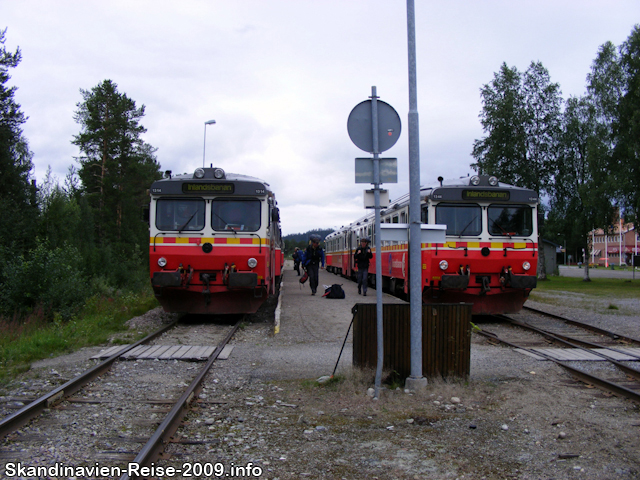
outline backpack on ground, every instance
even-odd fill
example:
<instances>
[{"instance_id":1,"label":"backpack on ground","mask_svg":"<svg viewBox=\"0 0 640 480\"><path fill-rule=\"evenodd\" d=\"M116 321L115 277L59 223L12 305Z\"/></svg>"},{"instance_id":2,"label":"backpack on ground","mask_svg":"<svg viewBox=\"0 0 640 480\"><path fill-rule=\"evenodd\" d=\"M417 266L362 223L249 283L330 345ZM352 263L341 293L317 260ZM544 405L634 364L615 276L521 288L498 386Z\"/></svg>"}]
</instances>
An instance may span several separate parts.
<instances>
[{"instance_id":1,"label":"backpack on ground","mask_svg":"<svg viewBox=\"0 0 640 480\"><path fill-rule=\"evenodd\" d=\"M346 295L340 284L334 284L325 290L325 294L323 296L327 298L340 299L344 299Z\"/></svg>"}]
</instances>

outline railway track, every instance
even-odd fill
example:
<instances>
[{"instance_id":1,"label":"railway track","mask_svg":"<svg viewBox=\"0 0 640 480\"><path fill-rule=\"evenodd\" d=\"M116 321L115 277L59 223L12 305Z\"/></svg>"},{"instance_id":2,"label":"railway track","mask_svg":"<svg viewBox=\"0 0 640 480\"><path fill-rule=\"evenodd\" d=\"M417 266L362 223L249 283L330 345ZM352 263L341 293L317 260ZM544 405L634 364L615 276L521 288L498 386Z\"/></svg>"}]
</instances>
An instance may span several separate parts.
<instances>
[{"instance_id":1,"label":"railway track","mask_svg":"<svg viewBox=\"0 0 640 480\"><path fill-rule=\"evenodd\" d=\"M98 377L102 375L110 369L115 361L122 356L135 348L146 344L161 335L175 326L177 322L173 322L131 345L126 346L120 349L108 358L94 367L84 372L71 380L43 395L12 414L6 417L0 421L0 439L4 438L8 435L14 432L33 418L37 417L46 409L55 405L65 398L73 394Z\"/></svg>"},{"instance_id":2,"label":"railway track","mask_svg":"<svg viewBox=\"0 0 640 480\"><path fill-rule=\"evenodd\" d=\"M640 371L623 362L640 361L640 350L631 347L640 345L640 340L603 329L584 323L530 308L526 311L535 313L536 317L530 317L525 321L520 321L506 315L496 315L495 318L505 321L514 328L511 332L506 331L500 336L492 332L480 329L478 333L497 343L502 343L528 353L536 358L549 360L555 362L581 381L610 393L640 402ZM586 368L585 364L593 364L596 359L599 366ZM550 349L549 344L553 344L556 348ZM600 375L596 375L592 370L597 370ZM522 331L530 332L523 336Z\"/></svg>"},{"instance_id":3,"label":"railway track","mask_svg":"<svg viewBox=\"0 0 640 480\"><path fill-rule=\"evenodd\" d=\"M7 462L34 462L38 464L91 465L121 465L122 479L137 478L136 471L127 468L132 464L141 468L151 466L162 454L192 403L201 394L203 380L243 321L244 316L233 325L218 325L196 326L200 331L191 335L201 339L216 338L215 347L202 366L176 359L161 361L158 353L153 361L140 355L133 361L118 361L135 352L164 335L163 340L175 334L177 322L172 323L132 345L121 348L99 364L33 401L0 421L0 435L5 439L0 446L0 457ZM167 349L156 345L147 349L159 352ZM94 447L91 452L81 447L88 444ZM206 334L202 330L215 332Z\"/></svg>"},{"instance_id":4,"label":"railway track","mask_svg":"<svg viewBox=\"0 0 640 480\"><path fill-rule=\"evenodd\" d=\"M640 346L640 339L624 335L594 326L587 323L567 318L540 310L525 305L522 310L538 315L542 318L550 320L545 323L545 325L562 325L576 327L579 329L588 331L600 335L603 342L606 342L606 338L610 339L612 343L617 343ZM541 322L536 322L536 325L541 325ZM552 321L560 322L554 324Z\"/></svg>"}]
</instances>

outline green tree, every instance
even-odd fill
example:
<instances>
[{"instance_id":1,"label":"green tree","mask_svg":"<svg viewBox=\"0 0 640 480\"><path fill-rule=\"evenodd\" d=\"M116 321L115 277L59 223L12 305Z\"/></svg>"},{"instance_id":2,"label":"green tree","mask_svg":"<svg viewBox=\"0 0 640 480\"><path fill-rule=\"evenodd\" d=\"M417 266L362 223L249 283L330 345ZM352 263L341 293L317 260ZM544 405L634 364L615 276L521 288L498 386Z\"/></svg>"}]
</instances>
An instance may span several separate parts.
<instances>
[{"instance_id":1,"label":"green tree","mask_svg":"<svg viewBox=\"0 0 640 480\"><path fill-rule=\"evenodd\" d=\"M616 213L613 204L613 190L609 173L609 138L607 132L607 126L598 120L598 109L592 96L585 96L580 98L569 98L564 112L555 181L550 189L551 205L549 216L550 230L560 232L567 241L567 248L574 251L584 251L587 257L589 250L589 233L597 226L605 226L611 224ZM584 258L584 280L589 281L589 258Z\"/></svg>"},{"instance_id":2,"label":"green tree","mask_svg":"<svg viewBox=\"0 0 640 480\"><path fill-rule=\"evenodd\" d=\"M75 119L82 127L81 133L75 136L72 143L79 147L82 154L78 159L80 166L78 174L82 182L82 191L94 212L95 226L99 243L119 244L118 251L135 245L139 248L147 243L147 225L142 221L141 206L148 201L146 191L154 180L161 178L154 148L142 140L141 135L147 131L140 123L145 111L144 105L138 108L133 100L117 90L117 85L109 79L90 90L80 90L84 101L77 104Z\"/></svg>"},{"instance_id":3,"label":"green tree","mask_svg":"<svg viewBox=\"0 0 640 480\"><path fill-rule=\"evenodd\" d=\"M495 175L504 182L532 189L539 193L543 193L549 185L552 169L557 153L557 144L560 128L561 94L559 85L551 82L548 72L540 62L532 62L526 72L520 73L515 67L509 68L504 62L499 72L494 74L494 80L481 89L483 108L480 114L481 123L487 135L479 140L475 140L472 155L477 161L471 166L480 173Z\"/></svg>"},{"instance_id":4,"label":"green tree","mask_svg":"<svg viewBox=\"0 0 640 480\"><path fill-rule=\"evenodd\" d=\"M86 224L82 221L80 207L77 199L58 184L57 179L53 176L49 166L44 181L38 191L38 201L41 211L39 226L39 236L47 239L49 249L54 249L69 244L79 249L83 244L88 242L84 231Z\"/></svg>"},{"instance_id":5,"label":"green tree","mask_svg":"<svg viewBox=\"0 0 640 480\"><path fill-rule=\"evenodd\" d=\"M24 137L22 127L26 119L14 97L16 87L6 86L10 78L9 69L17 67L21 60L21 53L19 47L12 53L5 48L6 29L0 31L0 212L0 246L10 249L13 254L21 254L34 245L35 231L38 213L35 194L35 185L31 183L30 174L33 167L32 154Z\"/></svg>"},{"instance_id":6,"label":"green tree","mask_svg":"<svg viewBox=\"0 0 640 480\"><path fill-rule=\"evenodd\" d=\"M521 169L518 167L526 161L524 119L524 99L521 83L521 75L515 67L510 68L503 62L498 73L494 73L494 81L481 87L481 94L483 107L479 116L483 129L488 134L480 140L475 140L472 154L477 163L470 165L481 174L491 173L500 177L502 181L510 183L518 183Z\"/></svg>"},{"instance_id":7,"label":"green tree","mask_svg":"<svg viewBox=\"0 0 640 480\"><path fill-rule=\"evenodd\" d=\"M627 39L620 47L620 60L619 65L623 86L623 91L619 98L614 134L615 134L614 165L619 173L619 190L623 203L627 208L627 219L637 222L640 215L640 25L636 25Z\"/></svg>"}]
</instances>

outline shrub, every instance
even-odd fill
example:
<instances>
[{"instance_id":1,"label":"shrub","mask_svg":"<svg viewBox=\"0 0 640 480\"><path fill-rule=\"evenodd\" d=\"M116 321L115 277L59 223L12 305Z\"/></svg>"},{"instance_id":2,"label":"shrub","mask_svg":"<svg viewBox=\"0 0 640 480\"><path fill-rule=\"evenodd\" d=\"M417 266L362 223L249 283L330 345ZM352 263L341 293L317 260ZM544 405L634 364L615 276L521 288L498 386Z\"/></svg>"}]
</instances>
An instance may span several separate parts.
<instances>
[{"instance_id":1,"label":"shrub","mask_svg":"<svg viewBox=\"0 0 640 480\"><path fill-rule=\"evenodd\" d=\"M89 293L88 282L80 267L80 256L76 248L68 245L50 250L46 242L38 241L37 246L29 252L29 256L9 257L5 251L5 261L0 277L0 313L10 317L15 313L25 315L39 305L43 308L46 317L50 319L57 313L65 320L71 318L76 310L82 305Z\"/></svg>"}]
</instances>

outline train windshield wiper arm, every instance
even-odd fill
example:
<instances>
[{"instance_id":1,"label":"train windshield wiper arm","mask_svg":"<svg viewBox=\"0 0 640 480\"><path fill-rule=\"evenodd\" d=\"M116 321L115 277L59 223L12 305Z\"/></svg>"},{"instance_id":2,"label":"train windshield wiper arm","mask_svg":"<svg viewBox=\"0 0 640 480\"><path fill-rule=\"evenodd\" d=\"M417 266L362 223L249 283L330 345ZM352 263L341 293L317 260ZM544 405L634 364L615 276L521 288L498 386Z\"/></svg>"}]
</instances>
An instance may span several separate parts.
<instances>
[{"instance_id":1,"label":"train windshield wiper arm","mask_svg":"<svg viewBox=\"0 0 640 480\"><path fill-rule=\"evenodd\" d=\"M231 228L228 228L229 223L223 218L214 211L211 213L221 221L223 225L225 225L224 231L232 231L236 236L238 232Z\"/></svg>"},{"instance_id":2,"label":"train windshield wiper arm","mask_svg":"<svg viewBox=\"0 0 640 480\"><path fill-rule=\"evenodd\" d=\"M494 220L490 218L491 222L501 230L502 234L503 234L507 236L511 239L512 237L512 235L508 232L499 224Z\"/></svg>"},{"instance_id":3,"label":"train windshield wiper arm","mask_svg":"<svg viewBox=\"0 0 640 480\"><path fill-rule=\"evenodd\" d=\"M181 233L184 228L188 225L198 212L198 209L196 209L196 210L186 222L179 228L178 233Z\"/></svg>"},{"instance_id":4,"label":"train windshield wiper arm","mask_svg":"<svg viewBox=\"0 0 640 480\"><path fill-rule=\"evenodd\" d=\"M461 237L465 232L470 225L476 220L477 216L476 214L470 221L462 230L459 234L459 237Z\"/></svg>"}]
</instances>

